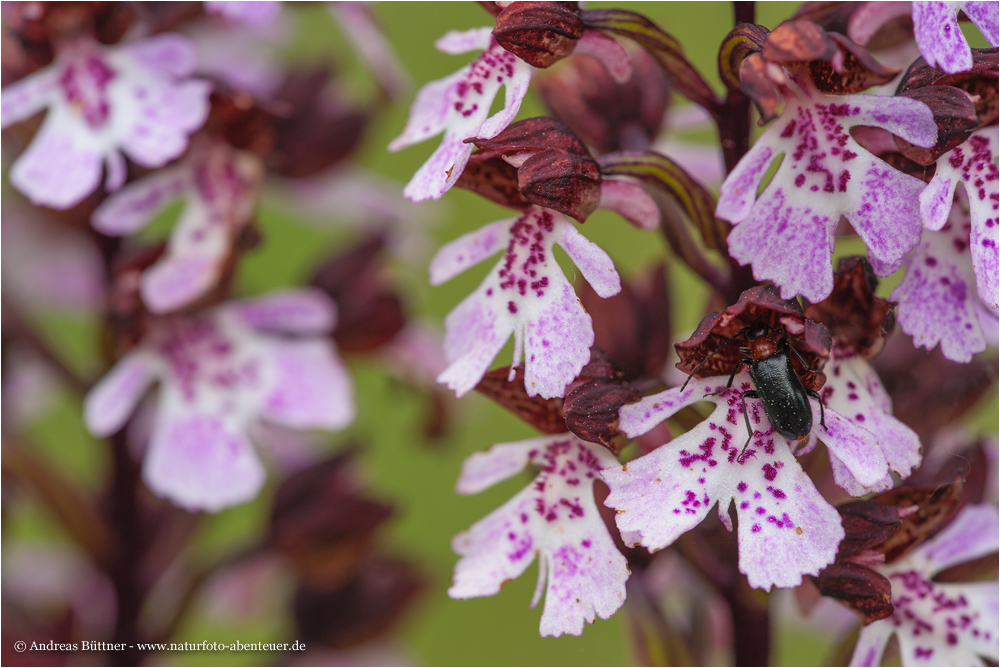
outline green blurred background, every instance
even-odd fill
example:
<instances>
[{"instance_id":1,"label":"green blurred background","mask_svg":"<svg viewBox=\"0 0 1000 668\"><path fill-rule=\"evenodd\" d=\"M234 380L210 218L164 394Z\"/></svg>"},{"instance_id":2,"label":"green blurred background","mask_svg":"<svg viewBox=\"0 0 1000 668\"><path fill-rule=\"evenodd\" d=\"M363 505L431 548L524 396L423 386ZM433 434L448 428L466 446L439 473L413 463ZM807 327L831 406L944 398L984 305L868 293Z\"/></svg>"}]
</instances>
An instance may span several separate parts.
<instances>
[{"instance_id":1,"label":"green blurred background","mask_svg":"<svg viewBox=\"0 0 1000 668\"><path fill-rule=\"evenodd\" d=\"M398 513L383 538L389 551L419 560L430 583L425 595L400 627L398 635L406 657L417 663L436 665L617 665L635 663L626 644L624 618L629 612L627 605L616 617L587 628L581 638L540 639L538 632L540 609L528 609L537 574L534 566L495 597L457 602L445 596L455 559L449 539L503 503L528 481L522 475L474 497L459 497L452 490L465 456L496 443L535 436L532 429L477 395L466 396L457 405L461 414L445 442L428 447L421 434L424 399L392 379L374 362L351 360L351 370L357 389L358 418L347 431L325 436L331 453L346 443L364 444L361 460L371 494L395 505ZM263 199L258 217L264 241L244 258L239 275L239 291L247 296L305 282L319 261L357 236L357 232L339 224L334 211L323 226L305 224ZM490 18L476 3L388 2L374 7L398 56L417 86L452 73L470 59L436 52L432 43L447 31L488 25ZM717 46L733 24L731 2L593 3L589 7L616 6L641 11L682 41L690 57L715 87L721 90L715 64ZM84 433L79 403L67 394L28 431L54 465L93 490L99 489L108 469L107 447ZM289 60L330 60L358 99L368 99L373 86L323 6L300 3L288 12L298 32L285 53ZM362 166L404 184L437 145L437 138L394 155L384 148L403 128L414 89L401 103L381 110L358 157ZM660 235L638 231L611 214L595 213L582 231L609 253L625 278L666 258L667 249ZM488 261L439 288L427 287L426 263L411 267L398 261L390 267L412 313L438 322L480 282L492 264ZM193 549L208 559L250 545L265 525L275 480L255 501L204 519ZM292 633L289 618L252 618L228 623L204 612L201 605L177 633L175 641L259 642L288 640ZM435 206L439 217L431 231L435 246L511 213L457 188ZM90 377L97 374L98 323L50 315L43 323L54 344ZM4 540L68 541L58 526L32 503L4 500ZM833 640L818 632L777 632L775 660L782 665L822 665ZM675 310L675 334L689 331L702 317L705 291L684 269L671 265L669 286ZM252 653L167 653L154 659L165 664L258 664L268 658ZM771 28L795 11L797 3L758 3L758 22ZM977 414L983 429L996 429L995 395ZM545 113L537 96L531 92L518 117L525 118ZM153 229L152 236L162 235L172 224L173 209ZM847 239L838 245L837 256L863 250ZM496 367L510 363L510 345L497 358Z\"/></svg>"}]
</instances>

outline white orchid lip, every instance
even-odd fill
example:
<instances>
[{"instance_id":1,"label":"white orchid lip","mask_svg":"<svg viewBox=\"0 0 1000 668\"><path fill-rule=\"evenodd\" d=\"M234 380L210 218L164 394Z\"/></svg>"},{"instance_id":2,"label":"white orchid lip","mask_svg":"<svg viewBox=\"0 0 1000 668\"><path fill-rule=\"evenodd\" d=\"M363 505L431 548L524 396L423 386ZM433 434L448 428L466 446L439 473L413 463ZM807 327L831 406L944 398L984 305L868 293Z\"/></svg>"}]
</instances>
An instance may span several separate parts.
<instances>
[{"instance_id":1,"label":"white orchid lip","mask_svg":"<svg viewBox=\"0 0 1000 668\"><path fill-rule=\"evenodd\" d=\"M48 108L46 119L28 149L16 160L10 171L10 182L35 203L61 209L72 207L93 191L101 181L102 165L107 167L107 190L118 190L126 179L125 155L143 167L159 167L182 154L187 146L187 139L208 117L211 83L190 78L196 66L193 46L184 36L168 33L109 49L88 38L66 45L52 65L3 89L2 98L4 128ZM52 170L52 164L63 166Z\"/></svg>"},{"instance_id":2,"label":"white orchid lip","mask_svg":"<svg viewBox=\"0 0 1000 668\"><path fill-rule=\"evenodd\" d=\"M933 146L938 132L930 109L915 100L869 95L825 96L814 90L787 101L784 109L722 184L716 215L735 224L728 239L730 254L742 264L752 264L756 280L771 280L780 287L783 299L801 294L815 304L828 297L834 286L830 259L834 244L833 232L842 215L850 221L869 250L874 263L896 263L920 241L920 225L917 201L924 183L893 168L861 147L850 134L850 128L860 125L881 127L921 147ZM770 165L781 153L785 156L769 185L758 198L757 192Z\"/></svg>"},{"instance_id":3,"label":"white orchid lip","mask_svg":"<svg viewBox=\"0 0 1000 668\"><path fill-rule=\"evenodd\" d=\"M278 293L255 300L232 302L196 316L173 316L162 319L137 348L122 358L85 398L86 427L97 436L107 436L122 428L152 383L160 381L157 415L143 469L144 480L152 491L187 509L214 511L252 499L264 485L265 471L248 437L254 423L261 419L296 429L338 429L352 422L354 415L353 389L347 372L327 335L335 321L335 310L329 298L313 289ZM295 334L297 339L276 335Z\"/></svg>"},{"instance_id":4,"label":"white orchid lip","mask_svg":"<svg viewBox=\"0 0 1000 668\"><path fill-rule=\"evenodd\" d=\"M983 657L996 661L1000 656L999 612L1000 599L996 582L940 583L933 580L936 575L947 568L996 552L1000 544L998 510L992 504L966 506L944 530L900 559L888 564L876 564L873 568L891 582L894 614L863 627L850 662L852 666L879 666L890 637L896 635L903 665L983 665Z\"/></svg>"},{"instance_id":5,"label":"white orchid lip","mask_svg":"<svg viewBox=\"0 0 1000 668\"><path fill-rule=\"evenodd\" d=\"M465 463L456 490L463 494L478 493L534 464L541 468L532 483L498 509L453 539L452 547L461 557L455 568L454 583L448 592L452 598L461 599L497 594L505 581L520 576L535 558L539 557L539 579L532 604L533 608L546 592L540 630L542 636L581 635L585 623L593 623L596 617L610 618L624 602L629 570L606 527L594 499L593 484L602 469L618 461L603 447L585 442L567 433L492 446L490 450L472 455Z\"/></svg>"},{"instance_id":6,"label":"white orchid lip","mask_svg":"<svg viewBox=\"0 0 1000 668\"><path fill-rule=\"evenodd\" d=\"M484 51L477 60L448 77L425 85L418 94L411 108L409 119L401 135L390 143L389 150L397 151L445 132L440 146L416 173L404 189L404 195L415 202L438 199L455 184L465 167L474 147L464 142L469 137L492 138L514 121L527 90L534 68L502 48L492 37L490 27L461 32L453 30L436 43L437 48L445 53L458 54L476 50ZM490 118L489 113L493 101L502 86L506 88L504 108Z\"/></svg>"},{"instance_id":7,"label":"white orchid lip","mask_svg":"<svg viewBox=\"0 0 1000 668\"><path fill-rule=\"evenodd\" d=\"M734 502L739 522L739 567L754 588L795 587L806 574L815 575L834 560L844 533L839 514L820 494L797 462L793 441L784 440L773 430L756 400L749 401L744 418L742 395L753 387L748 372L737 373L732 388L726 389L727 377L717 376L694 380L684 389L674 388L621 408L619 428L632 438L645 433L684 407L703 400L717 405L711 415L693 429L644 456L601 472L611 491L604 504L617 510L616 520L625 540L652 550L664 548L701 522L717 502L720 520L730 529L729 506ZM837 368L836 402L826 403L826 428L820 425L818 401L812 399L813 427L806 450L819 439L826 443L840 483L848 492L862 494L885 487L890 457L894 469L907 473L919 460L919 443L909 430L883 412L887 398L870 371L866 389L858 388L851 377ZM908 433L913 438L884 451L878 438L903 436ZM751 446L744 448L745 418L752 424ZM840 413L844 406L855 412L850 415Z\"/></svg>"},{"instance_id":8,"label":"white orchid lip","mask_svg":"<svg viewBox=\"0 0 1000 668\"><path fill-rule=\"evenodd\" d=\"M139 290L149 311L159 314L171 312L194 302L216 286L238 235L250 221L256 201L257 192L264 175L263 164L255 155L236 150L221 142L203 140L195 143L187 157L178 163L133 182L104 201L94 212L92 222L95 229L112 236L130 235L150 223L165 206L181 197L187 201L169 241L164 256L143 273Z\"/></svg>"},{"instance_id":9,"label":"white orchid lip","mask_svg":"<svg viewBox=\"0 0 1000 668\"><path fill-rule=\"evenodd\" d=\"M445 245L431 261L431 283L437 285L506 248L504 255L481 285L446 317L445 353L450 366L437 378L461 396L475 387L511 334L515 338L514 365L525 359L525 387L530 396L559 397L588 361L594 338L591 320L553 256L552 249L558 242L602 298L617 294L622 286L609 256L595 244L587 240L567 217L535 205L517 219L496 222Z\"/></svg>"}]
</instances>

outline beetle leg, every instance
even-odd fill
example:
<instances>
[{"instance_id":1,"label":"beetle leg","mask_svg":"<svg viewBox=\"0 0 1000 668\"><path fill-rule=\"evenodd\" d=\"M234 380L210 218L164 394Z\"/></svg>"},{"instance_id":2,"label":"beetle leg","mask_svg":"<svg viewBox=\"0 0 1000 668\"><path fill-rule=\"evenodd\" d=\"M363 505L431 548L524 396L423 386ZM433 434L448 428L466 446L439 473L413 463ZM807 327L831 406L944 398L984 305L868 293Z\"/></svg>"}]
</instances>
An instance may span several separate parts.
<instances>
[{"instance_id":1,"label":"beetle leg","mask_svg":"<svg viewBox=\"0 0 1000 668\"><path fill-rule=\"evenodd\" d=\"M754 432L751 426L746 406L746 399L747 397L760 399L759 393L753 389L742 393L741 400L742 408L748 432L748 439L737 459L741 464L743 456L753 437Z\"/></svg>"},{"instance_id":2,"label":"beetle leg","mask_svg":"<svg viewBox=\"0 0 1000 668\"><path fill-rule=\"evenodd\" d=\"M690 374L680 389L683 391L694 375L717 354L725 347L733 341L746 333L749 327L745 327L728 339L697 365Z\"/></svg>"},{"instance_id":3,"label":"beetle leg","mask_svg":"<svg viewBox=\"0 0 1000 668\"><path fill-rule=\"evenodd\" d=\"M726 390L730 389L733 383L735 376L743 364L751 364L754 360L747 358L741 360L734 368L729 378L726 387L715 392L705 394L704 396L715 396Z\"/></svg>"},{"instance_id":4,"label":"beetle leg","mask_svg":"<svg viewBox=\"0 0 1000 668\"><path fill-rule=\"evenodd\" d=\"M817 392L808 388L806 391L809 396L817 399L819 403L821 411L821 418L820 423L826 431L824 409L824 403L821 395Z\"/></svg>"},{"instance_id":5,"label":"beetle leg","mask_svg":"<svg viewBox=\"0 0 1000 668\"><path fill-rule=\"evenodd\" d=\"M805 371L812 372L818 371L818 368L810 368L798 350L793 346L789 344L789 348L802 365Z\"/></svg>"}]
</instances>

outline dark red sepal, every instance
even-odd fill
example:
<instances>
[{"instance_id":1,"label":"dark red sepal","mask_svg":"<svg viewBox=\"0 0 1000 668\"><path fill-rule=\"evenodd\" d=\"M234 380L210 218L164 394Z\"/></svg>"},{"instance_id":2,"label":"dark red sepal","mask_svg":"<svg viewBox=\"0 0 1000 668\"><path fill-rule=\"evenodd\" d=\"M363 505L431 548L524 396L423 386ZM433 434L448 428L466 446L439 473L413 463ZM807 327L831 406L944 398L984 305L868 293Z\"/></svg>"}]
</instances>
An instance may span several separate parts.
<instances>
[{"instance_id":1,"label":"dark red sepal","mask_svg":"<svg viewBox=\"0 0 1000 668\"><path fill-rule=\"evenodd\" d=\"M842 347L867 359L871 359L882 350L887 336L895 326L894 303L875 296L878 280L868 261L862 257L847 257L840 260L834 276L834 288L827 300L814 305L808 305L805 310L806 317L826 325L838 347Z\"/></svg>"},{"instance_id":2,"label":"dark red sepal","mask_svg":"<svg viewBox=\"0 0 1000 668\"><path fill-rule=\"evenodd\" d=\"M503 9L496 18L493 36L502 47L534 67L547 68L571 54L583 33L584 25L576 2L543 2L521 1L512 3Z\"/></svg>"},{"instance_id":3,"label":"dark red sepal","mask_svg":"<svg viewBox=\"0 0 1000 668\"><path fill-rule=\"evenodd\" d=\"M704 318L689 340L675 344L680 360L676 367L689 375L722 344L753 323L763 323L777 331L787 333L789 343L796 348L812 371L805 370L794 356L792 361L801 380L807 388L818 391L825 382L825 376L820 370L830 353L832 340L829 330L822 324L806 318L798 301L781 299L777 288L769 284L745 290L737 302L724 311L711 313ZM698 378L724 375L728 376L743 357L738 348L746 341L734 341L715 354L694 376Z\"/></svg>"},{"instance_id":4,"label":"dark red sepal","mask_svg":"<svg viewBox=\"0 0 1000 668\"><path fill-rule=\"evenodd\" d=\"M621 371L605 353L596 348L591 348L591 361L584 366L578 378L569 386L563 405L566 427L583 440L603 445L617 455L628 439L618 428L620 408L626 404L633 403L641 399L641 394L627 383Z\"/></svg>"},{"instance_id":5,"label":"dark red sepal","mask_svg":"<svg viewBox=\"0 0 1000 668\"><path fill-rule=\"evenodd\" d=\"M545 399L537 396L531 398L525 389L523 364L515 367L515 378L508 382L509 367L494 370L486 374L476 387L477 391L494 401L543 433L548 434L567 433L562 398Z\"/></svg>"}]
</instances>

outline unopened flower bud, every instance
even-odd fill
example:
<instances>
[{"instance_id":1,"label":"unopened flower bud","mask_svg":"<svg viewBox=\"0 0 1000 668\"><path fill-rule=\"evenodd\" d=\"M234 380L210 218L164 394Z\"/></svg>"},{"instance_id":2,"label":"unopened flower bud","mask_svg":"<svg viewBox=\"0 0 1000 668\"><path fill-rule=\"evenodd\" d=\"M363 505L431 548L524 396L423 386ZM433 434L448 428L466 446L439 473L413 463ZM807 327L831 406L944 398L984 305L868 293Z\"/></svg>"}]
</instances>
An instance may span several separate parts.
<instances>
[{"instance_id":1,"label":"unopened flower bud","mask_svg":"<svg viewBox=\"0 0 1000 668\"><path fill-rule=\"evenodd\" d=\"M566 417L566 424L573 433L585 440L603 445L617 455L627 440L624 434L618 429L619 411L624 405L638 401L642 395L627 383L621 371L607 355L597 348L592 348L591 359L566 395L563 406Z\"/></svg>"},{"instance_id":2,"label":"unopened flower bud","mask_svg":"<svg viewBox=\"0 0 1000 668\"><path fill-rule=\"evenodd\" d=\"M516 2L509 5L498 15L493 33L494 37L501 46L534 67L546 68L571 54L583 33L584 26L576 3L562 2Z\"/></svg>"},{"instance_id":3,"label":"unopened flower bud","mask_svg":"<svg viewBox=\"0 0 1000 668\"><path fill-rule=\"evenodd\" d=\"M513 124L493 139L474 142L482 151L500 155L509 163L517 167L518 189L527 201L560 212L582 222L596 209L601 197L601 181L600 168L581 141L562 123L550 118L533 118Z\"/></svg>"},{"instance_id":4,"label":"unopened flower bud","mask_svg":"<svg viewBox=\"0 0 1000 668\"><path fill-rule=\"evenodd\" d=\"M561 152L543 152L531 157L523 164L518 173L519 189L529 201L568 215L582 223L597 207L601 196L601 176L597 164L592 158Z\"/></svg>"}]
</instances>

